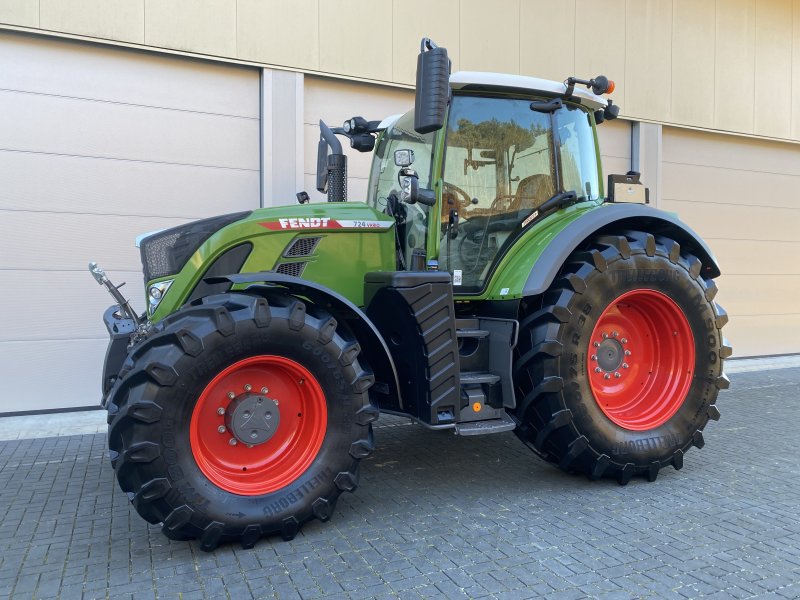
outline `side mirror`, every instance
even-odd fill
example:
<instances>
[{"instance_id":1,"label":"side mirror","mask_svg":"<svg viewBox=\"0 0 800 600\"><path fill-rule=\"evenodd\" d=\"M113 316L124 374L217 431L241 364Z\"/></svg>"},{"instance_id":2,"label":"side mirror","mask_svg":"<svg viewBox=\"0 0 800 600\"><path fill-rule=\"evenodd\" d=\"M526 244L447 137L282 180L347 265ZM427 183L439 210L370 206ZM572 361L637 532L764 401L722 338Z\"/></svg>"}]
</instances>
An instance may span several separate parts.
<instances>
[{"instance_id":1,"label":"side mirror","mask_svg":"<svg viewBox=\"0 0 800 600\"><path fill-rule=\"evenodd\" d=\"M423 134L439 130L444 126L446 110L450 95L449 77L450 73L450 62L445 48L439 47L428 38L423 38L417 63L414 128L418 133Z\"/></svg>"},{"instance_id":2,"label":"side mirror","mask_svg":"<svg viewBox=\"0 0 800 600\"><path fill-rule=\"evenodd\" d=\"M429 206L433 206L436 201L435 191L428 189L419 187L418 176L412 172L401 177L401 187L400 200L408 204L413 204L418 203Z\"/></svg>"}]
</instances>

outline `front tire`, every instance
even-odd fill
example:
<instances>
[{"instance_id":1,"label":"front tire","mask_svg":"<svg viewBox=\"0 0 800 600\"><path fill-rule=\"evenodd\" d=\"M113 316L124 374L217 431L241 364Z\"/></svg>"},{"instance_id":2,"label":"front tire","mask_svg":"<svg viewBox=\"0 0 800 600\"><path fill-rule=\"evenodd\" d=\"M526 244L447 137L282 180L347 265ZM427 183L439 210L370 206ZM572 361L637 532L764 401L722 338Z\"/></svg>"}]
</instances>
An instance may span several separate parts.
<instances>
[{"instance_id":1,"label":"front tire","mask_svg":"<svg viewBox=\"0 0 800 600\"><path fill-rule=\"evenodd\" d=\"M623 484L638 474L653 482L662 466L682 467L684 454L692 446L703 447L703 430L709 419L720 418L715 402L719 390L729 387L721 365L732 352L720 331L728 316L714 301L717 289L712 279L704 279L700 260L671 239L633 230L619 236L598 236L587 250L574 253L567 262L561 276L541 298L529 303L521 324L514 366L516 398L517 435L538 454L566 471L587 474L590 478L613 477Z\"/></svg>"},{"instance_id":2,"label":"front tire","mask_svg":"<svg viewBox=\"0 0 800 600\"><path fill-rule=\"evenodd\" d=\"M152 523L161 523L164 534L173 539L200 539L202 550L212 550L221 542L238 541L251 548L261 536L277 533L291 540L305 522L313 518L329 520L341 491L352 491L357 487L359 461L373 450L371 424L379 414L369 403L367 391L374 379L359 365L359 347L346 329L329 314L291 296L275 294L265 297L232 293L206 298L201 305L184 308L162 321L159 332L133 349L111 394L109 406L109 450L118 481L141 516Z\"/></svg>"}]
</instances>

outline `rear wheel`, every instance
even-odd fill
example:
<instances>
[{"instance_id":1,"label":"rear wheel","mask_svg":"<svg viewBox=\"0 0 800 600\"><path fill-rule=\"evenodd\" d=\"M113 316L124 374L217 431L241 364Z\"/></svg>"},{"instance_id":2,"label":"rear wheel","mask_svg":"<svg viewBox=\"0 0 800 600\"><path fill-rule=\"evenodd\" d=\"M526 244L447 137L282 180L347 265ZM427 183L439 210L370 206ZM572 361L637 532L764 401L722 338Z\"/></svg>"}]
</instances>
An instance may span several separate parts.
<instances>
[{"instance_id":1,"label":"rear wheel","mask_svg":"<svg viewBox=\"0 0 800 600\"><path fill-rule=\"evenodd\" d=\"M161 331L138 346L128 358L109 404L109 449L119 483L141 515L151 523L161 523L164 534L175 539L200 539L203 550L213 550L220 542L237 541L250 548L263 535L277 533L290 540L310 518L330 519L339 493L357 488L359 463L373 448L370 424L379 413L369 404L367 390L374 379L358 363L359 346L331 315L288 295L273 295L268 298L241 294L227 294L206 298L201 305L182 309L159 324Z\"/></svg>"},{"instance_id":2,"label":"rear wheel","mask_svg":"<svg viewBox=\"0 0 800 600\"><path fill-rule=\"evenodd\" d=\"M703 278L701 261L672 240L633 230L619 236L599 236L588 249L571 255L560 277L543 296L527 306L527 314L521 322L514 369L519 437L541 456L568 471L583 473L593 478L611 476L626 484L635 474L654 480L662 466L682 467L684 453L692 446L703 447L703 430L708 420L720 418L715 402L719 390L729 387L721 363L732 352L719 331L727 321L727 315L714 301L717 289L712 280Z\"/></svg>"}]
</instances>

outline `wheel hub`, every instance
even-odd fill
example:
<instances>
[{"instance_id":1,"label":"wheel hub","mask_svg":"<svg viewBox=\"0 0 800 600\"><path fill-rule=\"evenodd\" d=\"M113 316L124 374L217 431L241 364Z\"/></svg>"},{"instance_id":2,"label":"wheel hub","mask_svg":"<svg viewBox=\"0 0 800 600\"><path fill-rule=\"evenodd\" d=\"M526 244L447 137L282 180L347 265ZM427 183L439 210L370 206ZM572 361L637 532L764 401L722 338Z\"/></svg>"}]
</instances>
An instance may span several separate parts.
<instances>
[{"instance_id":1,"label":"wheel hub","mask_svg":"<svg viewBox=\"0 0 800 600\"><path fill-rule=\"evenodd\" d=\"M611 338L607 338L602 341L597 349L597 365L604 371L609 372L613 372L617 371L623 362L624 350L623 346L617 339Z\"/></svg>"},{"instance_id":2,"label":"wheel hub","mask_svg":"<svg viewBox=\"0 0 800 600\"><path fill-rule=\"evenodd\" d=\"M263 394L244 393L234 398L225 412L225 421L228 431L240 442L249 446L259 445L271 439L280 424L280 413L277 403L272 399Z\"/></svg>"}]
</instances>

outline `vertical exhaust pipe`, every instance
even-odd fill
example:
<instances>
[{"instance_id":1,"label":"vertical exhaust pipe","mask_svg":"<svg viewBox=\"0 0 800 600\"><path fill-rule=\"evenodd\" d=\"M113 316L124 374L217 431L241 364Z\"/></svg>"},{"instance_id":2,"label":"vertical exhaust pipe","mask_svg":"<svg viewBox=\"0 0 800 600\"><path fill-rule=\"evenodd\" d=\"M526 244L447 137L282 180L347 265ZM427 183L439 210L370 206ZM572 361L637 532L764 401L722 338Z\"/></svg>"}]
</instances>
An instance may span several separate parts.
<instances>
[{"instance_id":1,"label":"vertical exhaust pipe","mask_svg":"<svg viewBox=\"0 0 800 600\"><path fill-rule=\"evenodd\" d=\"M318 145L317 168L317 179L316 186L317 190L323 193L327 193L328 202L347 202L347 157L343 152L341 144L334 132L320 119L320 139ZM327 154L330 147L331 153Z\"/></svg>"}]
</instances>

